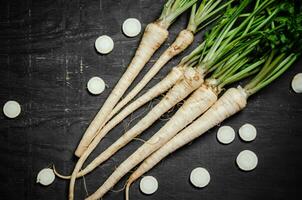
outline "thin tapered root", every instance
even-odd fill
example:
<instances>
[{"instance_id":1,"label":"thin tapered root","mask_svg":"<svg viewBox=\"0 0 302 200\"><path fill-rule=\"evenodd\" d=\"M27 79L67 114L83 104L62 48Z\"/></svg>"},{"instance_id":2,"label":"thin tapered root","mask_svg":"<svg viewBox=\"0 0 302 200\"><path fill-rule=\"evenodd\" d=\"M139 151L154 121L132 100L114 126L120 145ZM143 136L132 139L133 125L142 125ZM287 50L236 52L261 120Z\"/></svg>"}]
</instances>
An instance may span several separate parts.
<instances>
[{"instance_id":1,"label":"thin tapered root","mask_svg":"<svg viewBox=\"0 0 302 200\"><path fill-rule=\"evenodd\" d=\"M134 181L131 181L128 179L125 190L125 199L128 200L129 200L130 196L129 197L130 187L133 182Z\"/></svg>"},{"instance_id":2,"label":"thin tapered root","mask_svg":"<svg viewBox=\"0 0 302 200\"><path fill-rule=\"evenodd\" d=\"M96 132L102 128L105 123L106 119L111 112L114 107L131 84L141 70L149 60L154 53L161 45L167 38L169 32L155 23L150 23L146 28L143 37L134 57L131 62L126 71L116 85L98 113L97 114L85 132L75 152L76 156L80 157L91 142L95 136Z\"/></svg>"},{"instance_id":3,"label":"thin tapered root","mask_svg":"<svg viewBox=\"0 0 302 200\"><path fill-rule=\"evenodd\" d=\"M69 179L72 177L70 176L62 175L56 171L54 164L53 167L52 166L54 174L58 177L62 179Z\"/></svg>"},{"instance_id":4,"label":"thin tapered root","mask_svg":"<svg viewBox=\"0 0 302 200\"><path fill-rule=\"evenodd\" d=\"M67 179L65 180L71 179L71 175L63 175L58 172L57 171L55 168L54 164L53 167L53 171L56 176L62 179ZM93 170L88 170L90 169L86 167L84 170L79 171L78 175L77 173L77 178L84 176Z\"/></svg>"}]
</instances>

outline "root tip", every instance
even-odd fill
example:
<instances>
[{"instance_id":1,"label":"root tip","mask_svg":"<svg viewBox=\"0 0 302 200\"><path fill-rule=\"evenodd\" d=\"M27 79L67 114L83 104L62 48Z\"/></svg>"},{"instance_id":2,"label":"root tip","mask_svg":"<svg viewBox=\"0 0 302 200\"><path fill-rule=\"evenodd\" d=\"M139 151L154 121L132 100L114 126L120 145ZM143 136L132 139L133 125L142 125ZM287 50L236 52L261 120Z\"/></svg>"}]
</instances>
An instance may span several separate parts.
<instances>
[{"instance_id":1,"label":"root tip","mask_svg":"<svg viewBox=\"0 0 302 200\"><path fill-rule=\"evenodd\" d=\"M130 178L132 177L130 177L127 182L125 190L125 200L129 200L129 193L130 187L133 182L134 181Z\"/></svg>"},{"instance_id":2,"label":"root tip","mask_svg":"<svg viewBox=\"0 0 302 200\"><path fill-rule=\"evenodd\" d=\"M62 179L70 179L70 176L61 175L60 173L56 171L55 166L54 164L52 167L54 174L58 177Z\"/></svg>"}]
</instances>

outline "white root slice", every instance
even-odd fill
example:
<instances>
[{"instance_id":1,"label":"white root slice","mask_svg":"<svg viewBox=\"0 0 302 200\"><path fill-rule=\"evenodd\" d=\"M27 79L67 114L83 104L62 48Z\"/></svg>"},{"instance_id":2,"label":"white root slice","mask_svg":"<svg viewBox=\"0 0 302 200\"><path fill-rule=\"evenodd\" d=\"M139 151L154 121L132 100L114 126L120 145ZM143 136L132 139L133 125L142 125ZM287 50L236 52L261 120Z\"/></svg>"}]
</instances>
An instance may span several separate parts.
<instances>
[{"instance_id":1,"label":"white root slice","mask_svg":"<svg viewBox=\"0 0 302 200\"><path fill-rule=\"evenodd\" d=\"M21 108L20 104L16 101L11 100L9 101L8 101L4 104L3 109L3 113L9 118L16 118L21 112Z\"/></svg>"},{"instance_id":2,"label":"white root slice","mask_svg":"<svg viewBox=\"0 0 302 200\"><path fill-rule=\"evenodd\" d=\"M235 132L233 128L229 126L223 126L221 127L220 127L217 133L217 138L220 143L225 144L230 144L235 138Z\"/></svg>"},{"instance_id":3,"label":"white root slice","mask_svg":"<svg viewBox=\"0 0 302 200\"><path fill-rule=\"evenodd\" d=\"M149 195L155 193L158 188L158 183L157 179L152 176L146 176L142 178L140 182L140 189L144 194L148 194Z\"/></svg>"},{"instance_id":4,"label":"white root slice","mask_svg":"<svg viewBox=\"0 0 302 200\"><path fill-rule=\"evenodd\" d=\"M90 93L96 95L101 94L105 89L105 83L103 79L99 77L93 77L88 81L87 86L87 88Z\"/></svg>"},{"instance_id":5,"label":"white root slice","mask_svg":"<svg viewBox=\"0 0 302 200\"><path fill-rule=\"evenodd\" d=\"M210 175L208 171L204 168L200 167L198 167L193 170L192 171L190 175L190 180L191 182L195 187L202 188L208 185L210 181Z\"/></svg>"},{"instance_id":6,"label":"white root slice","mask_svg":"<svg viewBox=\"0 0 302 200\"><path fill-rule=\"evenodd\" d=\"M101 35L103 36L98 37L95 42L95 47L98 52L102 54L106 54L110 53L113 49L114 47L114 43L111 37L110 37L106 35Z\"/></svg>"},{"instance_id":7,"label":"white root slice","mask_svg":"<svg viewBox=\"0 0 302 200\"><path fill-rule=\"evenodd\" d=\"M139 20L135 18L130 18L126 19L123 23L122 28L124 34L129 37L134 37L138 35L141 31L141 24Z\"/></svg>"},{"instance_id":8,"label":"white root slice","mask_svg":"<svg viewBox=\"0 0 302 200\"><path fill-rule=\"evenodd\" d=\"M250 171L256 168L256 167L258 163L258 159L257 155L253 152L249 150L244 150L240 152L236 159L236 162L239 168L244 171Z\"/></svg>"},{"instance_id":9,"label":"white root slice","mask_svg":"<svg viewBox=\"0 0 302 200\"><path fill-rule=\"evenodd\" d=\"M253 141L256 137L257 135L257 131L255 127L251 124L246 123L245 125L244 123L244 125L240 127L239 131L239 135L242 140L248 142Z\"/></svg>"},{"instance_id":10,"label":"white root slice","mask_svg":"<svg viewBox=\"0 0 302 200\"><path fill-rule=\"evenodd\" d=\"M297 93L302 93L302 73L299 73L295 75L292 81L291 85L293 90Z\"/></svg>"},{"instance_id":11,"label":"white root slice","mask_svg":"<svg viewBox=\"0 0 302 200\"><path fill-rule=\"evenodd\" d=\"M55 175L52 169L48 168L45 168L43 169L38 173L36 182L41 184L42 185L47 186L51 184L52 184L55 179Z\"/></svg>"}]
</instances>

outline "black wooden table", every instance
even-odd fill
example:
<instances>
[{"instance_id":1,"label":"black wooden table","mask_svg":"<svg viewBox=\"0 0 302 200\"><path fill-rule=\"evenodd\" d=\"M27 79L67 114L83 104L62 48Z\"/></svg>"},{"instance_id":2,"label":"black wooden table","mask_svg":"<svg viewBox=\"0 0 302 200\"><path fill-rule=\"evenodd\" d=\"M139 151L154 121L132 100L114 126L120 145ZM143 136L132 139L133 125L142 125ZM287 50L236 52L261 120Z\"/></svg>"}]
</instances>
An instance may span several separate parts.
<instances>
[{"instance_id":1,"label":"black wooden table","mask_svg":"<svg viewBox=\"0 0 302 200\"><path fill-rule=\"evenodd\" d=\"M141 37L127 38L121 33L121 25L126 18L131 17L138 18L144 27L158 16L164 1L142 0L120 0L114 1L100 0L27 0L23 1L8 0L0 2L0 105L11 99L19 102L22 107L22 114L17 119L8 119L0 114L0 199L25 199L29 200L50 199L67 199L68 182L58 179L49 187L44 187L36 183L36 175L43 168L55 164L58 171L68 175L72 170L76 160L73 153L85 129L123 72L134 53ZM159 189L153 196L143 195L139 190L137 181L131 189L131 199L144 199L161 200L165 199L212 200L216 199L239 200L272 199L276 200L301 199L302 151L302 95L295 94L290 87L291 80L296 73L301 72L302 60L300 59L283 77L250 99L248 107L242 112L224 122L223 125L230 125L237 130L243 123L252 123L258 129L258 136L254 142L244 143L237 136L234 142L229 145L220 145L216 139L216 128L170 156L148 173L159 180ZM85 178L88 191L90 194L96 190L116 167L120 163L140 145L141 141L133 141L111 159ZM239 170L235 164L236 155L245 148L257 152L259 164L255 171L246 173ZM192 169L199 166L207 168L211 175L211 183L205 189L196 189L189 182L189 175ZM127 119L110 133L92 155L93 158L123 133L129 121L149 106L147 105ZM94 48L95 39L102 34L109 34L116 44L113 52L105 56L99 55ZM93 76L101 76L109 87L100 96L91 96L86 89L86 82ZM185 26L188 17L182 16L170 29L170 38L154 56L149 64L144 68L143 73L153 64L156 59L173 40L179 30ZM182 54L171 61L149 85L146 89L153 85L175 65L184 54ZM143 134L141 139L147 139L165 123L166 115ZM83 199L86 195L83 179L78 179L76 186L76 199ZM109 192L104 199L123 199L123 192ZM126 179L125 177L114 189L122 188ZM197 34L196 41L202 40L202 34ZM197 42L195 42L190 49L196 48Z\"/></svg>"}]
</instances>

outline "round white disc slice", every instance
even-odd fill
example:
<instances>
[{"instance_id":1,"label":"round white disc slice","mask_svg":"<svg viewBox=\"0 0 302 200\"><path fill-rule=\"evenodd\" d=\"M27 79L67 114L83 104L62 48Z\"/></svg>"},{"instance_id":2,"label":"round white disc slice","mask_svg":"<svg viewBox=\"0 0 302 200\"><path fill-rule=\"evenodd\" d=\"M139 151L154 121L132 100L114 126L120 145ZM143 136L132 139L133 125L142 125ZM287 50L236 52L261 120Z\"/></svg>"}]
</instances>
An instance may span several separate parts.
<instances>
[{"instance_id":1,"label":"round white disc slice","mask_svg":"<svg viewBox=\"0 0 302 200\"><path fill-rule=\"evenodd\" d=\"M113 49L114 47L114 43L111 37L110 37L106 35L101 35L103 36L98 37L95 42L95 47L98 52L102 54L106 54L110 53Z\"/></svg>"},{"instance_id":2,"label":"round white disc slice","mask_svg":"<svg viewBox=\"0 0 302 200\"><path fill-rule=\"evenodd\" d=\"M250 171L256 168L256 167L258 163L258 159L257 155L253 152L249 150L245 150L241 152L240 152L236 159L237 164L240 169L244 171Z\"/></svg>"},{"instance_id":3,"label":"round white disc slice","mask_svg":"<svg viewBox=\"0 0 302 200\"><path fill-rule=\"evenodd\" d=\"M122 29L125 35L129 37L134 37L138 35L141 31L141 24L139 20L135 18L129 18L127 19L123 22Z\"/></svg>"},{"instance_id":4,"label":"round white disc slice","mask_svg":"<svg viewBox=\"0 0 302 200\"><path fill-rule=\"evenodd\" d=\"M200 188L204 187L208 185L210 181L210 175L208 171L204 168L200 167L193 169L190 175L190 180L192 184L196 187Z\"/></svg>"},{"instance_id":5,"label":"round white disc slice","mask_svg":"<svg viewBox=\"0 0 302 200\"><path fill-rule=\"evenodd\" d=\"M302 93L302 73L299 73L295 75L292 81L291 85L293 90L297 93Z\"/></svg>"},{"instance_id":6,"label":"round white disc slice","mask_svg":"<svg viewBox=\"0 0 302 200\"><path fill-rule=\"evenodd\" d=\"M89 92L95 95L97 95L101 93L105 90L105 82L99 77L93 77L88 81L87 86Z\"/></svg>"},{"instance_id":7,"label":"round white disc slice","mask_svg":"<svg viewBox=\"0 0 302 200\"><path fill-rule=\"evenodd\" d=\"M228 144L232 142L235 138L235 132L233 128L229 126L224 126L220 127L217 133L217 137L218 141L224 144Z\"/></svg>"},{"instance_id":8,"label":"round white disc slice","mask_svg":"<svg viewBox=\"0 0 302 200\"><path fill-rule=\"evenodd\" d=\"M4 104L3 109L3 113L9 118L14 118L18 116L21 112L21 107L19 103L15 101L11 101L13 100L9 101L8 101Z\"/></svg>"},{"instance_id":9,"label":"round white disc slice","mask_svg":"<svg viewBox=\"0 0 302 200\"><path fill-rule=\"evenodd\" d=\"M247 123L240 127L239 131L239 135L241 139L247 142L253 141L256 138L257 132L256 128L252 125Z\"/></svg>"},{"instance_id":10,"label":"round white disc slice","mask_svg":"<svg viewBox=\"0 0 302 200\"><path fill-rule=\"evenodd\" d=\"M152 176L146 176L142 178L140 182L140 190L145 194L153 194L158 188L158 183L156 179Z\"/></svg>"},{"instance_id":11,"label":"round white disc slice","mask_svg":"<svg viewBox=\"0 0 302 200\"><path fill-rule=\"evenodd\" d=\"M39 172L37 176L37 180L36 182L41 184L45 186L47 186L51 184L51 182L52 184L55 178L55 175L52 169L48 168L45 168L43 169Z\"/></svg>"}]
</instances>

